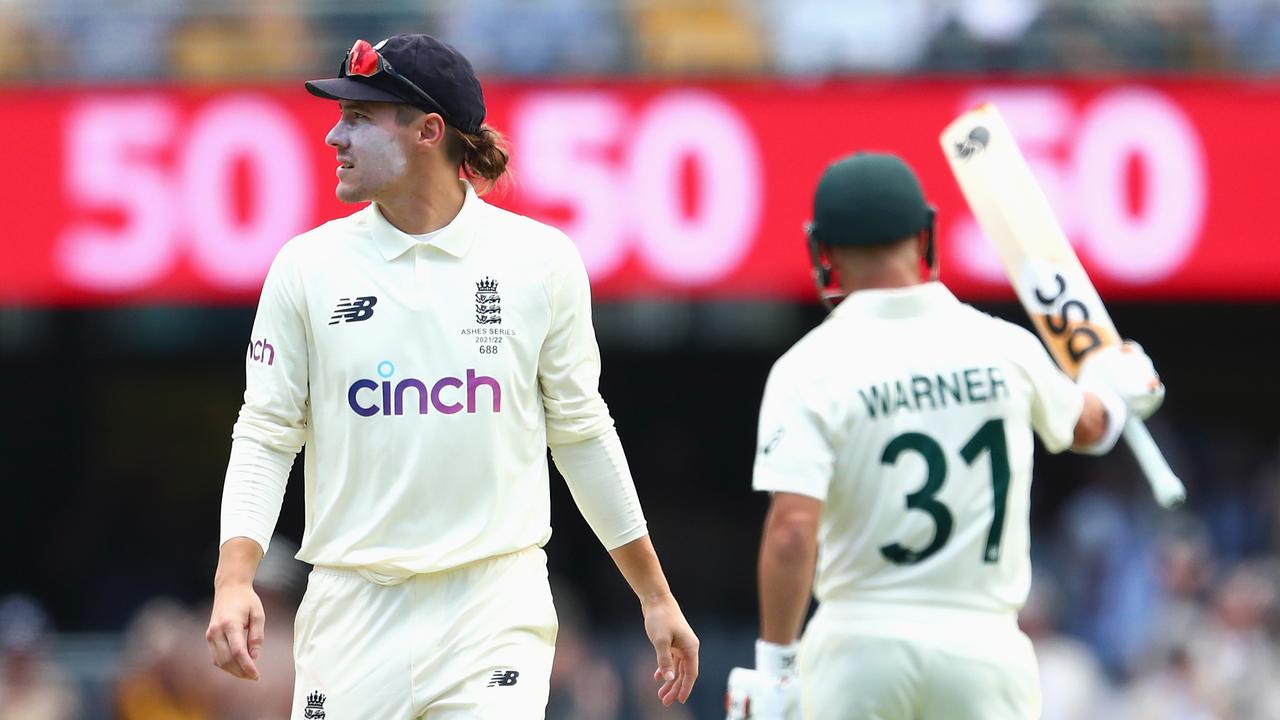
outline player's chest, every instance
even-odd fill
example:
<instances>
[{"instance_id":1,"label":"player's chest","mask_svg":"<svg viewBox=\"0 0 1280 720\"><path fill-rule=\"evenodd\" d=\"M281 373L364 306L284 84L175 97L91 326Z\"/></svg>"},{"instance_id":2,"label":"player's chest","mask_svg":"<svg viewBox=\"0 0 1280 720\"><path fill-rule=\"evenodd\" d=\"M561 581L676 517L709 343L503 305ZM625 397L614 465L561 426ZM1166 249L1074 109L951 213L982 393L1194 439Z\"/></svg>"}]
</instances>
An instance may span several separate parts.
<instances>
[{"instance_id":1,"label":"player's chest","mask_svg":"<svg viewBox=\"0 0 1280 720\"><path fill-rule=\"evenodd\" d=\"M411 253L397 261L332 268L326 277L317 277L308 282L308 311L315 357L311 365L318 370L339 375L401 371L459 373L469 368L522 375L536 367L537 356L550 324L550 307L542 274L535 269L504 262L462 261L451 258L430 259Z\"/></svg>"}]
</instances>

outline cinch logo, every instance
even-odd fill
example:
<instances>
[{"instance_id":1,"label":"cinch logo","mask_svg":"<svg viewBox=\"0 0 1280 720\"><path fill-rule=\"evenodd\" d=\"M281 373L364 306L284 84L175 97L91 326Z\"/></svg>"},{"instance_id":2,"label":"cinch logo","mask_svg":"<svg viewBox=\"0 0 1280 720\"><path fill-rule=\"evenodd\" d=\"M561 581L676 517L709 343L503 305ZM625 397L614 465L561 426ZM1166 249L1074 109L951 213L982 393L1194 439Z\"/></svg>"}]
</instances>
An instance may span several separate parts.
<instances>
[{"instance_id":1,"label":"cinch logo","mask_svg":"<svg viewBox=\"0 0 1280 720\"><path fill-rule=\"evenodd\" d=\"M262 362L268 365L273 365L275 356L274 348L264 339L256 341L252 341L249 345L248 353L251 360Z\"/></svg>"},{"instance_id":2,"label":"cinch logo","mask_svg":"<svg viewBox=\"0 0 1280 720\"><path fill-rule=\"evenodd\" d=\"M496 413L501 411L501 386L495 378L476 374L474 369L467 369L465 381L457 377L445 377L435 381L428 390L427 383L416 378L407 378L394 383L390 379L395 373L395 364L385 360L377 365L377 374L383 380L359 379L352 383L348 391L348 402L352 410L364 418L379 415L404 415L406 397L412 389L417 402L416 413L423 415L428 414L430 407L443 414L456 414L465 410L469 415L477 412L478 396L480 388L488 388L492 412ZM415 412L411 403L410 412Z\"/></svg>"}]
</instances>

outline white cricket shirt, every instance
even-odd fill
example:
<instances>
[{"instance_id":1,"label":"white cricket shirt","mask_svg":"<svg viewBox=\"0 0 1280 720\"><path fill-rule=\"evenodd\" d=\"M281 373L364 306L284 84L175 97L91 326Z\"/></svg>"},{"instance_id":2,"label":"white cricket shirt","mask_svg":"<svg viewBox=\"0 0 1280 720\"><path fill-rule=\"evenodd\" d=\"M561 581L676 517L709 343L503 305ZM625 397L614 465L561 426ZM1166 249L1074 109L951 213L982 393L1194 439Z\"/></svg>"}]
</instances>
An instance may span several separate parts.
<instances>
[{"instance_id":1,"label":"white cricket shirt","mask_svg":"<svg viewBox=\"0 0 1280 720\"><path fill-rule=\"evenodd\" d=\"M444 569L546 543L550 535L547 449L615 435L608 409L598 393L599 354L591 322L588 278L577 250L559 230L484 203L468 185L461 213L446 227L422 243L386 222L374 204L294 238L281 249L266 278L248 351L246 399L236 425L224 500L222 540L245 535L267 546L292 458L305 443L305 532L298 557L313 564L358 567L393 579ZM644 535L645 525L637 502L622 508L626 527L611 539L618 545ZM633 499L634 490L624 461L617 464Z\"/></svg>"},{"instance_id":2,"label":"white cricket shirt","mask_svg":"<svg viewBox=\"0 0 1280 720\"><path fill-rule=\"evenodd\" d=\"M1029 502L1034 429L1051 452L1068 448L1083 406L1083 392L1056 368L1037 339L1028 331L962 304L940 283L928 283L904 289L861 291L848 296L829 317L777 361L769 377L762 404L754 482L756 490L798 493L823 500L815 591L818 601L845 600L888 607L914 604L1007 612L1020 608L1030 587Z\"/></svg>"}]
</instances>

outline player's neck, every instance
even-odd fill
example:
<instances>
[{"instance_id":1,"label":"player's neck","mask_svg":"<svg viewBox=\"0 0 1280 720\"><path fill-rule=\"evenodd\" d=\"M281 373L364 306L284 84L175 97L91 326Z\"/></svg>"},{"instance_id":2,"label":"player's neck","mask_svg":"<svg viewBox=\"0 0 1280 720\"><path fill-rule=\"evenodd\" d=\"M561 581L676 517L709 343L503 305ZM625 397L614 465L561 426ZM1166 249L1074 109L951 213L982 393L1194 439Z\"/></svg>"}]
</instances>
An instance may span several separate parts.
<instances>
[{"instance_id":1,"label":"player's neck","mask_svg":"<svg viewBox=\"0 0 1280 720\"><path fill-rule=\"evenodd\" d=\"M872 266L838 268L838 275L842 291L848 294L859 290L896 289L910 287L921 283L918 266L910 267L897 263Z\"/></svg>"},{"instance_id":2,"label":"player's neck","mask_svg":"<svg viewBox=\"0 0 1280 720\"><path fill-rule=\"evenodd\" d=\"M465 190L456 177L440 174L424 177L421 182L411 183L401 191L389 193L376 199L379 211L390 224L406 234L421 235L436 231L448 225L460 212L465 199Z\"/></svg>"}]
</instances>

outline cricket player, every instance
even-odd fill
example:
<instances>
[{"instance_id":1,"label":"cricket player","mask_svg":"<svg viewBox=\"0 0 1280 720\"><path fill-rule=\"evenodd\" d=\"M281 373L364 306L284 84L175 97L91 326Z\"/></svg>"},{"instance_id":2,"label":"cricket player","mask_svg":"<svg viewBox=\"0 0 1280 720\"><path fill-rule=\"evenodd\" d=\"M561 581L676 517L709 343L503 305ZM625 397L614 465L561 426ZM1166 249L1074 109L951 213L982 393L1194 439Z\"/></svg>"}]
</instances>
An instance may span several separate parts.
<instances>
[{"instance_id":1,"label":"cricket player","mask_svg":"<svg viewBox=\"0 0 1280 720\"><path fill-rule=\"evenodd\" d=\"M754 488L772 493L759 556L761 627L754 672L737 669L730 682L730 717L844 720L1022 720L1039 717L1038 674L1032 646L1015 619L1030 590L1029 499L1034 431L1050 451L1107 452L1114 444L1130 411L1145 417L1159 406L1164 393L1149 359L1133 344L1088 360L1077 384L1060 372L1034 334L960 303L940 282L922 280L924 268L934 269L933 214L912 171L894 155L860 153L835 163L823 174L815 195L809 244L823 299L844 298L828 318L777 361L768 379L761 408ZM811 588L820 605L797 644L809 605Z\"/></svg>"},{"instance_id":2,"label":"cricket player","mask_svg":"<svg viewBox=\"0 0 1280 720\"><path fill-rule=\"evenodd\" d=\"M559 230L484 203L469 181L490 185L504 175L508 157L499 134L485 123L485 99L469 62L450 46L426 35L396 35L375 45L358 40L343 61L338 77L305 83L312 95L338 101L339 118L325 139L337 155L337 197L367 206L290 240L278 253L264 284L246 359L247 385L225 481L214 605L207 636L215 665L240 678L258 679L256 662L264 642L264 615L251 583L278 516L292 461L305 444L305 531L297 557L315 566L295 622L293 717L378 720L528 719L544 717L557 626L542 548L550 537L547 446L566 479L577 505L638 597L646 631L657 652L656 684L663 704L687 700L698 673L698 641L673 597L655 554L613 421L597 389L601 363L592 325L588 277L573 243Z\"/></svg>"}]
</instances>

